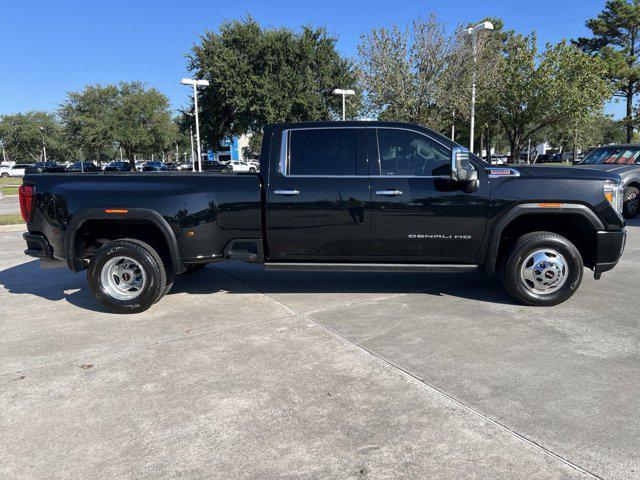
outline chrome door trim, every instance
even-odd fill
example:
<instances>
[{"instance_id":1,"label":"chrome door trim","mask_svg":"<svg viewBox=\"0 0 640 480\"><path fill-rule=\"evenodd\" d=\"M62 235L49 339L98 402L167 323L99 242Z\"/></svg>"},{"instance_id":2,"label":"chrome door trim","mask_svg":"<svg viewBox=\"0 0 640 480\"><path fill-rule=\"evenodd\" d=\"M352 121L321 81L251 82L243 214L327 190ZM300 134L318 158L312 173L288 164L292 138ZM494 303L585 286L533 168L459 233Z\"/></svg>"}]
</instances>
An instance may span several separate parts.
<instances>
[{"instance_id":1,"label":"chrome door trim","mask_svg":"<svg viewBox=\"0 0 640 480\"><path fill-rule=\"evenodd\" d=\"M394 190L380 190L376 191L377 196L378 195L387 196L396 196L401 195L404 193L400 190L396 189Z\"/></svg>"},{"instance_id":2,"label":"chrome door trim","mask_svg":"<svg viewBox=\"0 0 640 480\"><path fill-rule=\"evenodd\" d=\"M291 196L300 194L300 191L296 189L291 189L287 190L283 189L282 190L278 189L279 190L275 190L272 192L276 195L284 195Z\"/></svg>"}]
</instances>

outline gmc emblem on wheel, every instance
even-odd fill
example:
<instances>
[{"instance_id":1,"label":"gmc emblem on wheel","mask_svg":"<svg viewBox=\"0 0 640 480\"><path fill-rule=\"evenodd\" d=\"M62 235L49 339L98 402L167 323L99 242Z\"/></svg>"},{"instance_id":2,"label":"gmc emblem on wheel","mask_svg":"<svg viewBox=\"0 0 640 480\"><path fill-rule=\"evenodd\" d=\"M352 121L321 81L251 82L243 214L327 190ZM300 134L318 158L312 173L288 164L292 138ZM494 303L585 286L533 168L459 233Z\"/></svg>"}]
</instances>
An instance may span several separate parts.
<instances>
[{"instance_id":1,"label":"gmc emblem on wheel","mask_svg":"<svg viewBox=\"0 0 640 480\"><path fill-rule=\"evenodd\" d=\"M472 238L471 235L463 234L409 234L408 237L410 239L432 239L453 240L468 240Z\"/></svg>"}]
</instances>

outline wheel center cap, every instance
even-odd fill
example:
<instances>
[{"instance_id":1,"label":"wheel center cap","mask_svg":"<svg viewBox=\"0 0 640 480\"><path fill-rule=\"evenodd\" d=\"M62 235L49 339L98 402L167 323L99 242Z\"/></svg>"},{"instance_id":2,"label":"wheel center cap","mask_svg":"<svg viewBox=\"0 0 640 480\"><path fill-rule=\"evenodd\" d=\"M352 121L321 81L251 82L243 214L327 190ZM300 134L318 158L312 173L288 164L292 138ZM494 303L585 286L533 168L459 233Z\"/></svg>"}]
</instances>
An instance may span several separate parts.
<instances>
[{"instance_id":1,"label":"wheel center cap","mask_svg":"<svg viewBox=\"0 0 640 480\"><path fill-rule=\"evenodd\" d=\"M126 282L130 281L131 277L131 275L127 272L126 272L122 274L122 279Z\"/></svg>"},{"instance_id":2,"label":"wheel center cap","mask_svg":"<svg viewBox=\"0 0 640 480\"><path fill-rule=\"evenodd\" d=\"M550 279L554 278L555 275L553 271L547 270L544 274L547 279Z\"/></svg>"}]
</instances>

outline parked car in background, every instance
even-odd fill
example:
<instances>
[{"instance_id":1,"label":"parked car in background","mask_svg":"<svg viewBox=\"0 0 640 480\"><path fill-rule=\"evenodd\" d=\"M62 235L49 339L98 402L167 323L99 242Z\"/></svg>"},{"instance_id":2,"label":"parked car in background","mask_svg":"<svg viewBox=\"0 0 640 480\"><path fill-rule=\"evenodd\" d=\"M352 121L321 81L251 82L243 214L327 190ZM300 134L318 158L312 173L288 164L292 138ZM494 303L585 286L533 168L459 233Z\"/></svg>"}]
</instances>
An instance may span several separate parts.
<instances>
[{"instance_id":1,"label":"parked car in background","mask_svg":"<svg viewBox=\"0 0 640 480\"><path fill-rule=\"evenodd\" d=\"M623 201L623 213L626 218L635 218L640 212L640 144L624 144L620 145L613 145L598 147L590 151L576 166L579 167L593 169L605 172L617 173L622 178L624 190Z\"/></svg>"},{"instance_id":2,"label":"parked car in background","mask_svg":"<svg viewBox=\"0 0 640 480\"><path fill-rule=\"evenodd\" d=\"M98 166L91 162L75 162L68 166L65 170L67 172L96 172L101 171Z\"/></svg>"},{"instance_id":3,"label":"parked car in background","mask_svg":"<svg viewBox=\"0 0 640 480\"><path fill-rule=\"evenodd\" d=\"M186 163L181 163L176 166L175 170L178 171L191 171L193 170L193 166L192 163L188 162L184 162Z\"/></svg>"},{"instance_id":4,"label":"parked car in background","mask_svg":"<svg viewBox=\"0 0 640 480\"><path fill-rule=\"evenodd\" d=\"M15 165L9 166L0 167L0 177L3 178L16 177L20 177L24 176L26 168L30 165L26 164L13 164Z\"/></svg>"},{"instance_id":5,"label":"parked car in background","mask_svg":"<svg viewBox=\"0 0 640 480\"><path fill-rule=\"evenodd\" d=\"M228 167L231 171L236 172L248 172L253 173L257 172L258 168L253 165L249 164L248 162L242 161L233 160L228 162Z\"/></svg>"},{"instance_id":6,"label":"parked car in background","mask_svg":"<svg viewBox=\"0 0 640 480\"><path fill-rule=\"evenodd\" d=\"M164 164L168 169L170 171L175 171L177 167L177 164L174 162L164 162Z\"/></svg>"},{"instance_id":7,"label":"parked car in background","mask_svg":"<svg viewBox=\"0 0 640 480\"><path fill-rule=\"evenodd\" d=\"M202 161L202 170L205 171L216 171L223 172L229 170L230 168L226 165L220 162L213 160Z\"/></svg>"},{"instance_id":8,"label":"parked car in background","mask_svg":"<svg viewBox=\"0 0 640 480\"><path fill-rule=\"evenodd\" d=\"M112 172L130 172L130 162L126 161L112 161L103 168L103 171Z\"/></svg>"},{"instance_id":9,"label":"parked car in background","mask_svg":"<svg viewBox=\"0 0 640 480\"><path fill-rule=\"evenodd\" d=\"M142 167L142 171L145 172L166 172L170 171L169 167L168 167L163 163L159 161L149 161L151 162L146 162Z\"/></svg>"},{"instance_id":10,"label":"parked car in background","mask_svg":"<svg viewBox=\"0 0 640 480\"><path fill-rule=\"evenodd\" d=\"M61 173L65 171L65 166L57 164L56 162L50 161L45 162L36 162L32 164L28 164L25 170L25 174L42 173Z\"/></svg>"},{"instance_id":11,"label":"parked car in background","mask_svg":"<svg viewBox=\"0 0 640 480\"><path fill-rule=\"evenodd\" d=\"M508 161L508 155L491 155L490 160L491 158L491 164L498 165L503 165L507 163Z\"/></svg>"}]
</instances>

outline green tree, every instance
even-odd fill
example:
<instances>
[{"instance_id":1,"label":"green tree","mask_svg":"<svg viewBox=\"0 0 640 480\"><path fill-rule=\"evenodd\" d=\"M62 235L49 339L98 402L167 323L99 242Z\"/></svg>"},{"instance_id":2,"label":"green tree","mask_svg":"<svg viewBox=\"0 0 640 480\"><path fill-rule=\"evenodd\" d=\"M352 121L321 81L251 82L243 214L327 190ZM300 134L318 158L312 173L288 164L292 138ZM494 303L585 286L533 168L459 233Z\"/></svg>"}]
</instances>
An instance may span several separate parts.
<instances>
[{"instance_id":1,"label":"green tree","mask_svg":"<svg viewBox=\"0 0 640 480\"><path fill-rule=\"evenodd\" d=\"M627 142L631 141L634 128L633 104L635 94L640 90L640 0L609 0L606 4L605 8L597 17L586 22L587 27L593 32L593 38L579 38L575 43L584 51L604 59L606 67L606 76L611 82L615 90L614 96L624 97L626 104L626 114L625 121Z\"/></svg>"},{"instance_id":2,"label":"green tree","mask_svg":"<svg viewBox=\"0 0 640 480\"><path fill-rule=\"evenodd\" d=\"M82 92L70 92L58 111L65 127L65 132L70 144L82 151L84 157L90 159L105 160L113 158L116 153L117 145L115 139L115 112L118 105L120 94L118 86L114 85L96 86L87 86Z\"/></svg>"},{"instance_id":3,"label":"green tree","mask_svg":"<svg viewBox=\"0 0 640 480\"><path fill-rule=\"evenodd\" d=\"M8 159L20 162L33 162L42 158L43 142L46 147L47 159L65 160L69 154L68 146L65 142L62 126L55 114L42 111L28 111L30 112L0 116L0 138Z\"/></svg>"},{"instance_id":4,"label":"green tree","mask_svg":"<svg viewBox=\"0 0 640 480\"><path fill-rule=\"evenodd\" d=\"M577 48L564 42L554 45L549 45L541 55L537 52L535 35L526 36L515 34L509 36L504 45L504 52L500 67L500 80L497 84L494 94L497 117L501 123L509 140L512 158L517 156L527 141L545 129L553 128L574 130L585 122L591 116L601 111L606 100L610 97L611 91L603 77L604 66L600 60L586 55Z\"/></svg>"},{"instance_id":5,"label":"green tree","mask_svg":"<svg viewBox=\"0 0 640 480\"><path fill-rule=\"evenodd\" d=\"M468 114L471 79L468 59L470 54L469 45L458 35L449 36L445 32L445 24L432 15L427 19L419 18L412 22L408 28L401 29L398 25L374 30L363 36L359 45L359 67L364 89L367 93L367 106L370 115L384 119L419 123L441 131L450 126L454 111L457 116Z\"/></svg>"},{"instance_id":6,"label":"green tree","mask_svg":"<svg viewBox=\"0 0 640 480\"><path fill-rule=\"evenodd\" d=\"M217 147L220 141L229 136L261 131L265 124L275 122L325 120L339 117L341 110L341 99L331 93L334 88L357 88L357 76L352 62L342 57L336 50L336 39L321 28L303 27L299 33L284 28L264 29L252 18L222 24L218 32L206 31L192 51L188 66L196 77L208 79L211 86L201 89L200 97L202 109L201 126L204 140L210 147ZM359 113L359 98L348 99L348 116L353 117Z\"/></svg>"},{"instance_id":7,"label":"green tree","mask_svg":"<svg viewBox=\"0 0 640 480\"><path fill-rule=\"evenodd\" d=\"M166 152L175 144L176 128L172 121L168 98L154 88L147 89L142 82L123 82L117 85L88 86L81 92L71 92L60 108L60 115L63 120L67 136L71 144L82 150L83 154L102 160L114 157L121 147L126 157L132 161L134 154L146 154Z\"/></svg>"}]
</instances>

